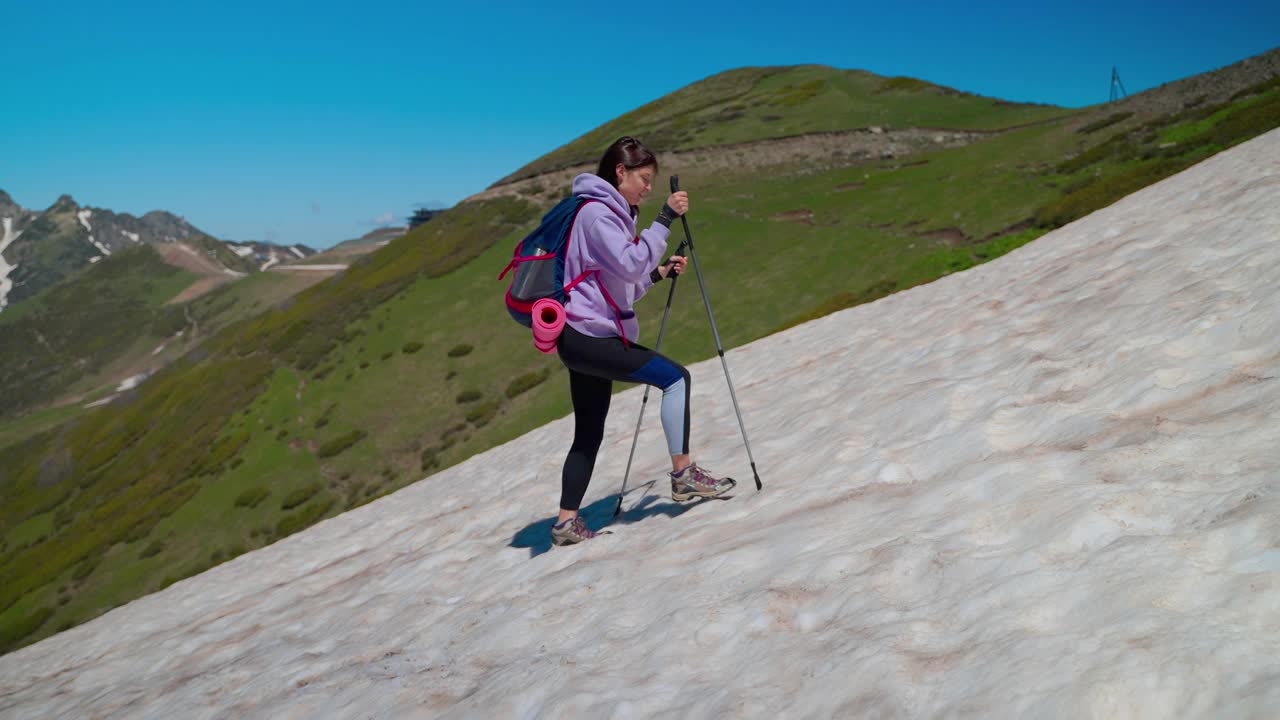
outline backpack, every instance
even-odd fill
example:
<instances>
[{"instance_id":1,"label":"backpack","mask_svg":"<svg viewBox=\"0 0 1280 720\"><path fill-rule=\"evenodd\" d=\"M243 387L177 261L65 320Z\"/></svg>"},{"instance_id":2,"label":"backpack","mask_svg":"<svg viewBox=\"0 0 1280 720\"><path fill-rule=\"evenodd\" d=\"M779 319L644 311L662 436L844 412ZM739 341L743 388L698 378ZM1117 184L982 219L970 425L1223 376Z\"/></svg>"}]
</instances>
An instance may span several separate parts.
<instances>
[{"instance_id":1,"label":"backpack","mask_svg":"<svg viewBox=\"0 0 1280 720\"><path fill-rule=\"evenodd\" d=\"M544 216L536 229L517 244L511 261L497 278L501 280L514 268L515 273L505 298L508 311L515 321L526 327L532 327L532 307L539 299L550 298L564 305L568 300L568 293L592 272L585 272L567 284L565 282L565 261L574 224L578 214L587 203L595 201L573 195L559 203Z\"/></svg>"}]
</instances>

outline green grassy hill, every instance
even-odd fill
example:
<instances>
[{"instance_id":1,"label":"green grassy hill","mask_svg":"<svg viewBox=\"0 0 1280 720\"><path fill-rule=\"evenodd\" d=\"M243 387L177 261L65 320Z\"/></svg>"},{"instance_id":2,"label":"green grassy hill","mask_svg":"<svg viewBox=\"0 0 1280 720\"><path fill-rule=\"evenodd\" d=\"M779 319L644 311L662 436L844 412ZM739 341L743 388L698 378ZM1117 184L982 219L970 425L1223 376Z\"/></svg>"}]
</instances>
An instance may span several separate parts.
<instances>
[{"instance_id":1,"label":"green grassy hill","mask_svg":"<svg viewBox=\"0 0 1280 720\"><path fill-rule=\"evenodd\" d=\"M351 265L350 269L261 313L237 300L238 318L120 402L73 418L0 448L0 648L16 648L403 486L570 412L564 374L556 359L534 351L528 333L506 317L496 276L545 207L514 193L460 205ZM663 175L678 172L696 202L690 218L724 344L731 348L809 319L983 263L1183 166L1278 125L1280 92L1270 75L1234 97L1140 118L1111 107L1074 111L1016 106L924 88L931 114L909 105L876 121L903 127L921 117L985 128L1013 128L967 146L822 169L780 158L769 170L664 166ZM687 283L676 299L665 351L690 364L716 351L694 283ZM808 97L780 111L788 127L813 126L830 119L804 84L814 68L795 68L795 94ZM664 291L640 304L644 340L655 339ZM873 83L860 97L875 105L875 93L913 93L851 72L846 81ZM756 79L744 93L784 74L743 71ZM672 116L648 129L678 133ZM681 102L702 95L695 87L680 92ZM543 158L532 165L555 168L562 160ZM547 486L548 509L559 490ZM656 206L641 211L647 223Z\"/></svg>"},{"instance_id":2,"label":"green grassy hill","mask_svg":"<svg viewBox=\"0 0 1280 720\"><path fill-rule=\"evenodd\" d=\"M151 246L136 246L106 258L81 273L0 314L0 417L11 417L75 385L82 378L98 374L136 342L150 342L152 348L185 327L183 308L163 304L196 279L194 274L166 265Z\"/></svg>"},{"instance_id":3,"label":"green grassy hill","mask_svg":"<svg viewBox=\"0 0 1280 720\"><path fill-rule=\"evenodd\" d=\"M501 184L569 166L598 161L601 150L620 135L638 135L653 147L672 152L812 133L858 129L870 127L897 128L917 127L991 131L1064 117L1073 111L1053 106L1018 104L961 92L913 78L887 78L857 70L840 70L823 66L740 68L713 76L636 109L529 164L496 183Z\"/></svg>"},{"instance_id":4,"label":"green grassy hill","mask_svg":"<svg viewBox=\"0 0 1280 720\"><path fill-rule=\"evenodd\" d=\"M0 446L25 436L18 428L40 428L69 415L62 406L78 398L83 403L107 395L123 378L160 367L193 347L202 334L208 335L238 319L261 312L315 282L317 278L255 273L183 305L169 303L200 276L164 262L153 245L140 245L119 251L0 314L0 418L23 418L21 423L0 424ZM199 237L186 241L194 247L225 253L217 258L241 268L244 262L213 238Z\"/></svg>"}]
</instances>

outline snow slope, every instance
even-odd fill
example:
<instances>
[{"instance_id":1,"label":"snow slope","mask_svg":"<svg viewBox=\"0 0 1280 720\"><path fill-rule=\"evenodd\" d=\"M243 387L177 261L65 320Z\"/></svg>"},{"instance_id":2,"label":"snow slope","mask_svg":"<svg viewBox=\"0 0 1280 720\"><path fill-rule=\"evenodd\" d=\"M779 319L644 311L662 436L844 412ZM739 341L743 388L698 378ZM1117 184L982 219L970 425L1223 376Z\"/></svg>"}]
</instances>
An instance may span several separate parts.
<instances>
[{"instance_id":1,"label":"snow slope","mask_svg":"<svg viewBox=\"0 0 1280 720\"><path fill-rule=\"evenodd\" d=\"M1280 282L1280 133L1275 130L981 267L763 339L727 354L765 488L755 492L718 358L693 366L695 458L743 481L733 500L676 505L664 494L664 442L651 406L624 515L612 534L573 548L550 548L547 539L573 419L563 418L429 479L0 659L0 714L15 717L952 717L1275 717L1280 699ZM638 387L616 396L585 514L598 527L612 511L641 397Z\"/></svg>"}]
</instances>

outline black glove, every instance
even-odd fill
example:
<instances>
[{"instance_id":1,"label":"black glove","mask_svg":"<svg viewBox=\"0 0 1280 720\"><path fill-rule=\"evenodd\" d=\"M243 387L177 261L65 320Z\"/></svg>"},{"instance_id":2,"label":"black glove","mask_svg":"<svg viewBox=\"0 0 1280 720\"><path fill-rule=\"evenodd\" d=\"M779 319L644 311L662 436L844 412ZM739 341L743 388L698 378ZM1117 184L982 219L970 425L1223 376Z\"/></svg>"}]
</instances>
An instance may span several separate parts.
<instances>
[{"instance_id":1,"label":"black glove","mask_svg":"<svg viewBox=\"0 0 1280 720\"><path fill-rule=\"evenodd\" d=\"M665 201L664 204L656 220L657 223L669 228L671 224L678 215Z\"/></svg>"}]
</instances>

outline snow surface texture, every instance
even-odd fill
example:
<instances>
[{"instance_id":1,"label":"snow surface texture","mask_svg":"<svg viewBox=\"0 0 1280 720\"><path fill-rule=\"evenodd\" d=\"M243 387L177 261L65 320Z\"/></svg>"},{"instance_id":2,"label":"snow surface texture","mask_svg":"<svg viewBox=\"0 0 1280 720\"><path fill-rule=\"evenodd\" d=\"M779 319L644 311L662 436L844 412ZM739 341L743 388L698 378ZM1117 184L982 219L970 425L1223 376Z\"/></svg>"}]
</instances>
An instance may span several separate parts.
<instances>
[{"instance_id":1,"label":"snow surface texture","mask_svg":"<svg viewBox=\"0 0 1280 720\"><path fill-rule=\"evenodd\" d=\"M18 266L11 265L4 259L3 254L14 241L21 235L23 231L13 232L13 218L5 217L0 220L4 232L0 237L0 312L8 305L7 296L13 286L13 282L9 277L10 273Z\"/></svg>"},{"instance_id":2,"label":"snow surface texture","mask_svg":"<svg viewBox=\"0 0 1280 720\"><path fill-rule=\"evenodd\" d=\"M13 717L486 717L1062 717L1273 717L1280 706L1280 422L1280 132L1275 130L986 265L762 339L727 355L765 489L756 493L719 359L693 365L693 447L698 461L741 480L734 498L676 506L666 494L664 441L653 407L645 421L626 508L613 533L573 548L551 548L547 538L573 422L566 417L396 493L0 659L0 714ZM612 513L643 391L637 387L616 396L585 515L597 527ZM732 302L728 289L712 287L712 303Z\"/></svg>"}]
</instances>

